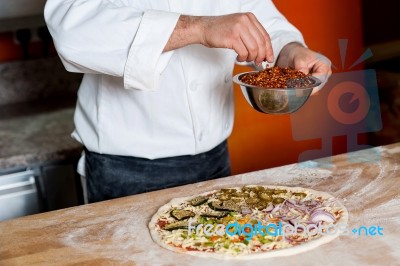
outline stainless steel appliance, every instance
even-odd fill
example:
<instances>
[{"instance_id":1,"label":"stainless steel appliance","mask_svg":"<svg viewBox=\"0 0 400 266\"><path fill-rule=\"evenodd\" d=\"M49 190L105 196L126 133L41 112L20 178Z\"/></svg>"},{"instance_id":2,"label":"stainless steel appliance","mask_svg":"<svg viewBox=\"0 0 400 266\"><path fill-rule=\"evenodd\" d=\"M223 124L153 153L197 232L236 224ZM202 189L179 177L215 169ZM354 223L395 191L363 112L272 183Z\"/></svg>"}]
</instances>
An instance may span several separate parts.
<instances>
[{"instance_id":1,"label":"stainless steel appliance","mask_svg":"<svg viewBox=\"0 0 400 266\"><path fill-rule=\"evenodd\" d=\"M27 170L19 172L13 173L0 176L0 220L6 220L26 215L37 213L41 211L38 188L36 184L37 179L33 170Z\"/></svg>"},{"instance_id":2,"label":"stainless steel appliance","mask_svg":"<svg viewBox=\"0 0 400 266\"><path fill-rule=\"evenodd\" d=\"M51 162L26 168L22 168L10 170L0 169L0 221L16 218L23 216L75 206L83 203L82 187L79 181L79 175L75 172L77 159L55 162Z\"/></svg>"}]
</instances>

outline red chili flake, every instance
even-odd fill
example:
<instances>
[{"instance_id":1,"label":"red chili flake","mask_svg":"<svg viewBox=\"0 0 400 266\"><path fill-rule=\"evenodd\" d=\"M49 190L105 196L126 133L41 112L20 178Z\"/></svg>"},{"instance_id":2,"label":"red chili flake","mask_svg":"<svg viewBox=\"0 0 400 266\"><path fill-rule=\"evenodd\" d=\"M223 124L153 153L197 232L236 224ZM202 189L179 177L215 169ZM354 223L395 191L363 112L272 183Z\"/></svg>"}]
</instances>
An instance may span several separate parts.
<instances>
[{"instance_id":1,"label":"red chili flake","mask_svg":"<svg viewBox=\"0 0 400 266\"><path fill-rule=\"evenodd\" d=\"M240 80L242 82L251 85L264 88L287 88L287 80L292 79L303 79L309 76L300 71L296 70L286 67L285 68L279 67L271 67L255 73L249 73L241 77ZM305 79L305 84L302 85L307 85L307 79Z\"/></svg>"}]
</instances>

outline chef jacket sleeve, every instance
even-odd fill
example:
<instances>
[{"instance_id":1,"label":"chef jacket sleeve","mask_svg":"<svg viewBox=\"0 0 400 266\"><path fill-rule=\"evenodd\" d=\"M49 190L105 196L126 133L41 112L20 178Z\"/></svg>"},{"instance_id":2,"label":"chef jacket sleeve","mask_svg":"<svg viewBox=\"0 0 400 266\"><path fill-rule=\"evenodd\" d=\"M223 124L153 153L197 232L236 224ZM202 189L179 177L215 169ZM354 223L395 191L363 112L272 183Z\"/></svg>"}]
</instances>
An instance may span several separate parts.
<instances>
[{"instance_id":1,"label":"chef jacket sleeve","mask_svg":"<svg viewBox=\"0 0 400 266\"><path fill-rule=\"evenodd\" d=\"M58 0L48 0L45 7L45 19L59 55L66 69L71 72L99 74L104 74L123 77L125 89L134 89L151 90L158 87L159 76L167 64L173 52L162 53L173 31L180 15L176 13L153 10L143 10L122 4L122 1L111 1L105 0L101 1L69 0L62 1Z\"/></svg>"},{"instance_id":2,"label":"chef jacket sleeve","mask_svg":"<svg viewBox=\"0 0 400 266\"><path fill-rule=\"evenodd\" d=\"M287 20L277 9L271 0L242 0L242 12L250 12L254 14L257 18L263 25L267 31L270 36L274 53L275 62L268 65L274 65L279 54L283 47L287 44L293 42L297 42L302 44L306 46L302 35L299 30L290 23Z\"/></svg>"}]
</instances>

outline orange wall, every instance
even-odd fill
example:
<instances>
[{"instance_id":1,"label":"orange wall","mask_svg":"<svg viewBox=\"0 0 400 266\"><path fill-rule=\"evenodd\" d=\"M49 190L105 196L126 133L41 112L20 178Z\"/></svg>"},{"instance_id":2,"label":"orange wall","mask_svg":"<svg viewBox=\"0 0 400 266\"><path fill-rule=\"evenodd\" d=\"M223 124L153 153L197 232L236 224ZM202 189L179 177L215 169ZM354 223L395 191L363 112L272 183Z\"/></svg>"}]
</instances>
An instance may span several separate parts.
<instances>
[{"instance_id":1,"label":"orange wall","mask_svg":"<svg viewBox=\"0 0 400 266\"><path fill-rule=\"evenodd\" d=\"M290 163L297 162L298 156L302 151L320 148L320 140L296 141L292 139L290 120L288 115L266 115L255 111L247 103L241 93L239 87L235 85L236 116L234 130L229 140L229 144L232 164L232 172L235 174L257 170ZM303 34L307 44L311 48L328 56L337 67L341 65L338 43L338 39L349 39L346 62L354 62L363 52L362 42L361 9L361 0L338 0L332 1L310 0L275 0L274 2L278 8ZM334 153L341 153L346 152L346 138L338 137L333 140L334 148ZM237 66L234 74L249 70L244 67Z\"/></svg>"}]
</instances>

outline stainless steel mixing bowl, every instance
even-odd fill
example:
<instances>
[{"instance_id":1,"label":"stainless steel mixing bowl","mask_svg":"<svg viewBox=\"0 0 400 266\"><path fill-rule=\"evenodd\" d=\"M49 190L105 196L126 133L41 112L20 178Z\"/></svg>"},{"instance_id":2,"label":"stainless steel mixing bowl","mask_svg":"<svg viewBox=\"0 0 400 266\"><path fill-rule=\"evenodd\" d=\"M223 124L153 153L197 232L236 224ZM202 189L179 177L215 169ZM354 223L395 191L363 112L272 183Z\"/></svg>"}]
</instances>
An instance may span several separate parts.
<instances>
[{"instance_id":1,"label":"stainless steel mixing bowl","mask_svg":"<svg viewBox=\"0 0 400 266\"><path fill-rule=\"evenodd\" d=\"M302 106L303 106L308 99L313 89L321 84L320 80L314 77L310 76L312 84L305 87L287 88L263 88L243 83L240 80L243 75L250 73L255 73L258 71L247 72L238 74L233 77L233 81L238 84L239 84L243 94L249 104L257 111L268 114L288 114L297 111Z\"/></svg>"}]
</instances>

